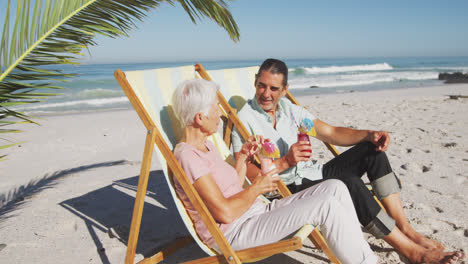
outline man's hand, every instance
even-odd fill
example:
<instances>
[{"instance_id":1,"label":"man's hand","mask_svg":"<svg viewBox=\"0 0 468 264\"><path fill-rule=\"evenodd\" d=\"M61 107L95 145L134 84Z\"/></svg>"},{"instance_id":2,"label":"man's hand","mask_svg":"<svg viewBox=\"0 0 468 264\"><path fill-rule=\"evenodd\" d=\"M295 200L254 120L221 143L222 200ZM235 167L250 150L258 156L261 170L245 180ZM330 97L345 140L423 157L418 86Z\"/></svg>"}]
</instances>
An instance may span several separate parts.
<instances>
[{"instance_id":1,"label":"man's hand","mask_svg":"<svg viewBox=\"0 0 468 264\"><path fill-rule=\"evenodd\" d=\"M303 161L308 161L312 155L312 148L309 141L299 141L291 146L288 153L284 156L287 162L290 167L295 166L298 162Z\"/></svg>"},{"instance_id":2,"label":"man's hand","mask_svg":"<svg viewBox=\"0 0 468 264\"><path fill-rule=\"evenodd\" d=\"M376 151L380 151L383 152L387 150L389 145L390 139L389 134L385 131L370 131L368 135L367 140L371 142L376 145Z\"/></svg>"}]
</instances>

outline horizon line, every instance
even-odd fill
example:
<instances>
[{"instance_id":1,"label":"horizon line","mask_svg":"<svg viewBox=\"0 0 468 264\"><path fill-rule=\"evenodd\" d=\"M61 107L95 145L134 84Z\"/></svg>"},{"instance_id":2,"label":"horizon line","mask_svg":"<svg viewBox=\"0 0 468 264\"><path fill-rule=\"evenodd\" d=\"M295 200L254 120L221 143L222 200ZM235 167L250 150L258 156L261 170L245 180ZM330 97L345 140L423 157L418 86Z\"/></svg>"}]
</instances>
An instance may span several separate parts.
<instances>
[{"instance_id":1,"label":"horizon line","mask_svg":"<svg viewBox=\"0 0 468 264\"><path fill-rule=\"evenodd\" d=\"M145 60L137 61L139 60L131 61L85 61L81 59L78 59L78 62L83 65L92 65L115 64L142 64L159 63L163 64L178 63L208 62L248 62L260 60L264 61L267 57L272 58L268 56L264 58L251 58L235 59L231 58L219 59L198 59L164 60ZM468 58L468 55L455 55L443 56L439 55L425 56L405 56L400 56L337 56L309 57L305 58L303 57L299 58L297 57L283 57L279 56L275 58L283 60L301 60L332 59L376 59L411 58Z\"/></svg>"}]
</instances>

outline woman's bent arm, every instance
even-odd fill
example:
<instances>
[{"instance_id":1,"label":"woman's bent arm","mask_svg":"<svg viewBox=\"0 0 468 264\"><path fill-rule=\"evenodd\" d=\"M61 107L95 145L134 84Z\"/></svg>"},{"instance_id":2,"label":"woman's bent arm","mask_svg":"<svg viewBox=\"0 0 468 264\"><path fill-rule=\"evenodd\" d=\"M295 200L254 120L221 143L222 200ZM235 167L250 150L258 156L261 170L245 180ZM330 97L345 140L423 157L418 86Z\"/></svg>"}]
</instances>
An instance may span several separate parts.
<instances>
[{"instance_id":1,"label":"woman's bent arm","mask_svg":"<svg viewBox=\"0 0 468 264\"><path fill-rule=\"evenodd\" d=\"M265 142L262 136L251 136L243 145L240 151L235 153L235 157L236 161L235 168L238 174L239 178L239 183L243 186L248 167L251 163L250 162L250 158L254 156L259 150L259 145L261 145Z\"/></svg>"},{"instance_id":2,"label":"woman's bent arm","mask_svg":"<svg viewBox=\"0 0 468 264\"><path fill-rule=\"evenodd\" d=\"M276 189L279 177L272 177L277 171L273 170L264 176L260 175L252 185L240 192L228 198L224 197L218 186L213 178L210 174L205 175L196 180L193 185L203 200L213 216L218 222L229 224L246 212L252 205L258 196L262 194Z\"/></svg>"}]
</instances>

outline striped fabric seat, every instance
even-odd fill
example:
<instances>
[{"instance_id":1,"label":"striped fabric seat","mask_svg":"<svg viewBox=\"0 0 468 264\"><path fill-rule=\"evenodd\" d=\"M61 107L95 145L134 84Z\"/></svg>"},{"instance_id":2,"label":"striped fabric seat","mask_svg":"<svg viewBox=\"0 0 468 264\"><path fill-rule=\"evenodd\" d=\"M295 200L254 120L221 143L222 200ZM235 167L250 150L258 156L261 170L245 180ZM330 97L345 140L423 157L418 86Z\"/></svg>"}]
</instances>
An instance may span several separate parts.
<instances>
[{"instance_id":1,"label":"striped fabric seat","mask_svg":"<svg viewBox=\"0 0 468 264\"><path fill-rule=\"evenodd\" d=\"M171 68L165 68L137 71L129 71L125 72L128 81L148 112L163 136L170 149L173 149L182 136L183 130L181 123L177 118L171 106L172 102L172 96L178 84L184 80L196 78L195 73L194 66L186 66ZM166 161L158 148L155 149L158 157L172 196L173 196L176 206L187 229L201 249L211 256L219 253L216 250L209 247L200 240L194 228L193 223L190 218L182 203L178 198L170 175ZM219 151L226 160L232 155L217 132L208 139L214 142Z\"/></svg>"},{"instance_id":2,"label":"striped fabric seat","mask_svg":"<svg viewBox=\"0 0 468 264\"><path fill-rule=\"evenodd\" d=\"M157 69L137 71L129 71L125 72L127 79L146 110L150 114L151 118L160 129L165 140L172 150L179 139L180 139L182 130L181 125L177 119L171 107L171 97L177 85L183 80L195 78L194 66L181 66L183 67Z\"/></svg>"},{"instance_id":3,"label":"striped fabric seat","mask_svg":"<svg viewBox=\"0 0 468 264\"><path fill-rule=\"evenodd\" d=\"M255 93L254 80L255 82L255 75L259 69L258 65L253 67L237 68L231 69L211 70L207 72L213 80L220 86L220 90L223 95L229 103L231 107L235 108L239 110L243 107L247 100L253 97Z\"/></svg>"}]
</instances>

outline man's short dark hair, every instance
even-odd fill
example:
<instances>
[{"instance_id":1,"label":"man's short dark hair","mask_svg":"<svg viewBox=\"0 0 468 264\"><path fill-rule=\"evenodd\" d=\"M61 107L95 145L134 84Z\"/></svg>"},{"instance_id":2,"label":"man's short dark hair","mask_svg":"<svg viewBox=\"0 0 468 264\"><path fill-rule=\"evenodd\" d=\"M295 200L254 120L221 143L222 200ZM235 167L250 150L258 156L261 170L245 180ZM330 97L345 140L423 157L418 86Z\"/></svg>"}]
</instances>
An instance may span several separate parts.
<instances>
[{"instance_id":1,"label":"man's short dark hair","mask_svg":"<svg viewBox=\"0 0 468 264\"><path fill-rule=\"evenodd\" d=\"M283 83L282 81L283 86L286 86L288 82L288 69L286 65L283 61L277 59L269 58L264 61L260 67L257 74L257 79L260 75L261 71L263 71L264 70L274 74L282 74L283 76Z\"/></svg>"}]
</instances>

